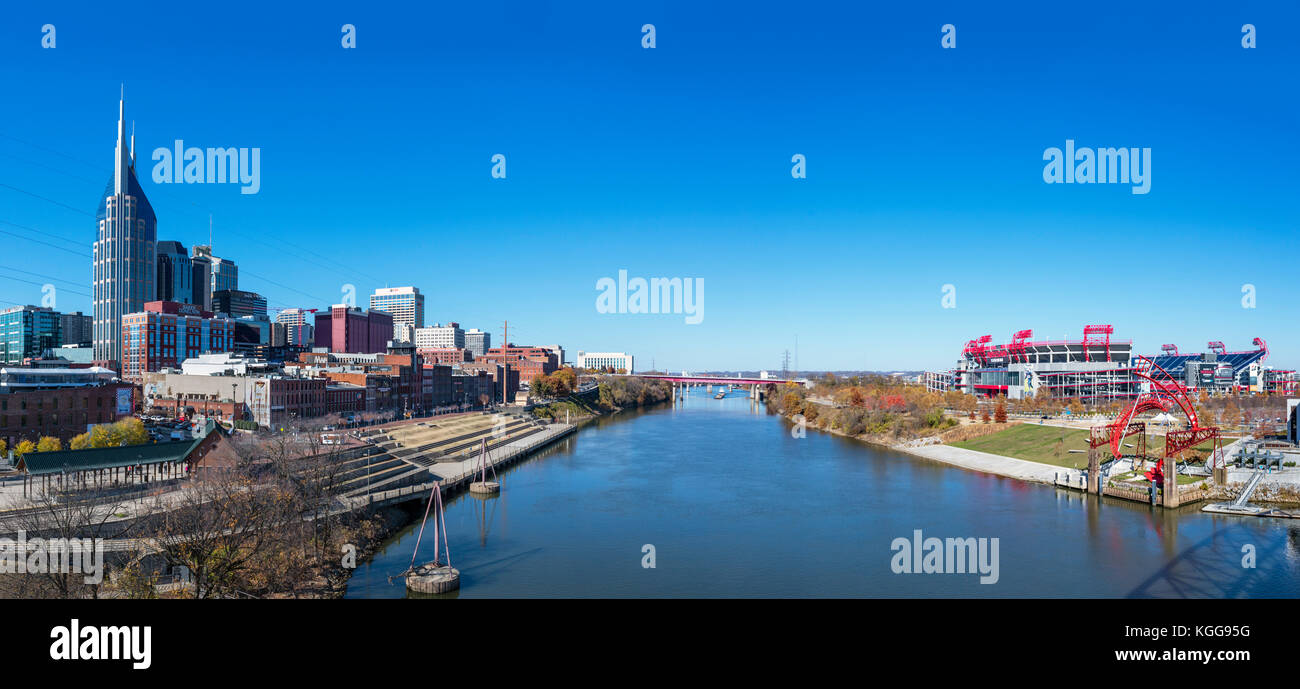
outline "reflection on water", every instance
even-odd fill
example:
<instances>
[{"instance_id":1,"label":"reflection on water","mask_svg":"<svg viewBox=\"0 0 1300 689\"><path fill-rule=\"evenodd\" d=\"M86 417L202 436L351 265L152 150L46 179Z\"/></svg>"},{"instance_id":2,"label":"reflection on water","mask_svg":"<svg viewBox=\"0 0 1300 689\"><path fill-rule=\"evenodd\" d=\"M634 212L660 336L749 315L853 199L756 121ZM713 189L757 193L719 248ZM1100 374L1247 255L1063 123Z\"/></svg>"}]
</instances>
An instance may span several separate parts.
<instances>
[{"instance_id":1,"label":"reflection on water","mask_svg":"<svg viewBox=\"0 0 1300 689\"><path fill-rule=\"evenodd\" d=\"M1300 595L1300 523L1203 514L1194 505L1174 512L963 470L811 430L804 439L792 437L789 424L743 398L715 400L702 389L678 404L600 419L534 457L503 472L500 497L481 499L461 495L447 503L447 525L453 563L462 573L460 597L805 597L1031 596L1294 597ZM890 542L920 529L927 538L999 538L999 581L987 586L970 574L894 574ZM418 523L395 535L370 562L357 568L347 597L405 597L401 581L387 581L411 560ZM643 546L655 546L656 567L642 568ZM1255 568L1243 567L1243 546L1254 546Z\"/></svg>"}]
</instances>

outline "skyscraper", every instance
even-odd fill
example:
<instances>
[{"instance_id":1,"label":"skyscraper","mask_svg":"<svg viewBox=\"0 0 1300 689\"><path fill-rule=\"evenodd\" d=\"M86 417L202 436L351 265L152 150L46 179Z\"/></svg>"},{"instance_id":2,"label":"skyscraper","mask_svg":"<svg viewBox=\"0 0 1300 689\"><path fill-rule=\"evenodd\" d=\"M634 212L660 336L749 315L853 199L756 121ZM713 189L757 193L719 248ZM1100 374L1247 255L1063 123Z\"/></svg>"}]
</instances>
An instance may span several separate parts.
<instances>
[{"instance_id":1,"label":"skyscraper","mask_svg":"<svg viewBox=\"0 0 1300 689\"><path fill-rule=\"evenodd\" d=\"M157 289L156 300L195 304L194 274L193 263L186 249L180 242L166 240L157 242L157 271L156 275ZM197 303L202 307L203 303Z\"/></svg>"},{"instance_id":2,"label":"skyscraper","mask_svg":"<svg viewBox=\"0 0 1300 689\"><path fill-rule=\"evenodd\" d=\"M424 324L424 297L415 286L380 288L370 296L370 309L387 312L393 316L394 330L392 339L409 342L412 338L414 329L422 328Z\"/></svg>"},{"instance_id":3,"label":"skyscraper","mask_svg":"<svg viewBox=\"0 0 1300 689\"><path fill-rule=\"evenodd\" d=\"M211 301L212 295L221 290L233 290L238 289L238 268L233 261L214 256L210 245L194 245L192 260L196 266L203 266L207 268L206 286L208 301L207 309L211 310L212 305Z\"/></svg>"},{"instance_id":4,"label":"skyscraper","mask_svg":"<svg viewBox=\"0 0 1300 689\"><path fill-rule=\"evenodd\" d=\"M297 346L310 347L314 345L314 323L307 322L309 317L314 321L314 309L308 310L297 308L288 308L280 311L277 316L276 321L286 326L286 340L288 344Z\"/></svg>"},{"instance_id":5,"label":"skyscraper","mask_svg":"<svg viewBox=\"0 0 1300 689\"><path fill-rule=\"evenodd\" d=\"M156 216L134 173L133 133L129 149L125 131L124 99L119 101L119 116L113 175L101 199L96 216L97 238L93 245L93 334L94 360L120 370L122 350L122 315L143 311L145 303L154 300L156 293Z\"/></svg>"},{"instance_id":6,"label":"skyscraper","mask_svg":"<svg viewBox=\"0 0 1300 689\"><path fill-rule=\"evenodd\" d=\"M482 357L491 347L490 341L491 337L489 332L482 331L478 329L472 329L464 333L464 347L468 349L475 357Z\"/></svg>"}]
</instances>

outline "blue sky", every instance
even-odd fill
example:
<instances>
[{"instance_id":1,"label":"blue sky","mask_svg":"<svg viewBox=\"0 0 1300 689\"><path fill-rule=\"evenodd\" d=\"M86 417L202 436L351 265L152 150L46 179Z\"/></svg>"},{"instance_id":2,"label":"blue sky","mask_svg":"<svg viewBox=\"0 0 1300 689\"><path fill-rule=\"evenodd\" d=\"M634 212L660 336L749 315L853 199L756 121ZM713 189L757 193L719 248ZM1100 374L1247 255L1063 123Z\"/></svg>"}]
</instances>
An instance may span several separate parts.
<instances>
[{"instance_id":1,"label":"blue sky","mask_svg":"<svg viewBox=\"0 0 1300 689\"><path fill-rule=\"evenodd\" d=\"M321 307L340 301L343 284L355 285L361 303L376 286L416 284L427 294L426 318L499 332L507 319L514 342L634 353L640 366L701 369L778 368L784 348L806 369L915 369L949 367L966 339L1032 328L1038 337L1078 337L1084 324L1108 322L1146 353L1169 341L1198 352L1209 339L1245 350L1256 335L1269 341L1276 366L1300 366L1296 273L1300 45L1294 30L1300 15L1293 3L1006 4L997 9L962 3L586 3L533 1L456 6L314 3L309 11L234 1L207 9L160 2L110 6L58 2L0 9L0 233L0 294L4 302L40 303L42 283L56 284L60 309L88 311L93 214L111 170L119 88L125 82L128 120L134 120L141 180L159 217L159 238L203 244L212 214L216 253L241 265L241 287L265 294L273 306ZM195 146L261 147L261 191L243 196L236 185L152 183L149 153L178 139ZM1043 151L1068 139L1080 146L1152 148L1151 192L1134 196L1127 185L1045 185ZM595 282L624 268L631 276L704 278L704 322L689 326L681 314L598 314ZM957 49L940 48L941 25L957 26ZM55 24L57 48L41 49L41 25ZM340 26L357 26L357 48L342 49ZM791 155L807 157L807 179L791 178ZM1240 47L1244 23L1257 26L1258 48ZM507 179L491 179L492 155L507 158ZM1256 309L1241 308L1243 284L1255 285ZM645 23L656 25L656 48L640 47ZM944 284L956 286L956 309L941 308Z\"/></svg>"}]
</instances>

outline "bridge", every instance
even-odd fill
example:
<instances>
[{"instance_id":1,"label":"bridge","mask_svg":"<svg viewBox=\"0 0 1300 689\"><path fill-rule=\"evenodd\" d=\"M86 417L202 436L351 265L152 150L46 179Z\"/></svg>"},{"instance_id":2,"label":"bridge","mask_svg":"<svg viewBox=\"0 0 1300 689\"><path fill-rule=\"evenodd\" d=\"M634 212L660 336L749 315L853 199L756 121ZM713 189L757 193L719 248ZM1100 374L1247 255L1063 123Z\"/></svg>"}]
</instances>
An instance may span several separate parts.
<instances>
[{"instance_id":1,"label":"bridge","mask_svg":"<svg viewBox=\"0 0 1300 689\"><path fill-rule=\"evenodd\" d=\"M664 380L678 384L695 385L780 385L788 383L805 386L809 386L810 382L804 379L759 378L700 375L690 375L683 373L682 375L662 374L623 374L623 377L632 377L655 380Z\"/></svg>"}]
</instances>

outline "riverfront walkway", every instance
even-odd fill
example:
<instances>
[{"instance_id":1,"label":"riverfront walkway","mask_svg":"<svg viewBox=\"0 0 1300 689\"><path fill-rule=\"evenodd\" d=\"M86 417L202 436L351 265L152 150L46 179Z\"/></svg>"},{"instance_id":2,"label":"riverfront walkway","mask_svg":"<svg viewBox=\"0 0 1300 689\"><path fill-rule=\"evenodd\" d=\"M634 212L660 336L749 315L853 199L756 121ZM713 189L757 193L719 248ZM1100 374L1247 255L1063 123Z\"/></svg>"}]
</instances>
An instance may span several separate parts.
<instances>
[{"instance_id":1,"label":"riverfront walkway","mask_svg":"<svg viewBox=\"0 0 1300 689\"><path fill-rule=\"evenodd\" d=\"M1068 474L1073 478L1081 473L1077 470L945 445L929 445L918 447L897 447L900 451L958 467L1028 481L1050 484L1055 484L1059 475Z\"/></svg>"}]
</instances>

